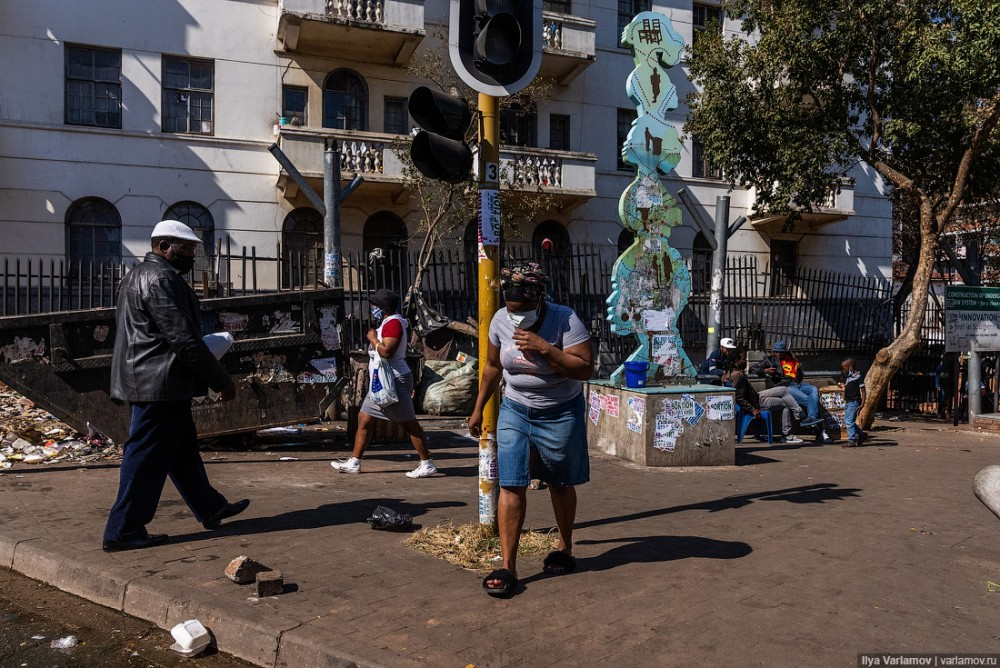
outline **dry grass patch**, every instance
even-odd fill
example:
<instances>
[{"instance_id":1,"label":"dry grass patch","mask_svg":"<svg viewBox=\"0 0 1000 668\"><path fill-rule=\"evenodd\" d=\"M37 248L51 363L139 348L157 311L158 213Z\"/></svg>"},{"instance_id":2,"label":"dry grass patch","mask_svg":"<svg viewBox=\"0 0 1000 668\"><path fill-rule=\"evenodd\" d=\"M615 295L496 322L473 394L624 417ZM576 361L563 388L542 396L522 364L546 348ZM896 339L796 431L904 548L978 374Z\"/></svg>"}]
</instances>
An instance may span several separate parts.
<instances>
[{"instance_id":1,"label":"dry grass patch","mask_svg":"<svg viewBox=\"0 0 1000 668\"><path fill-rule=\"evenodd\" d=\"M450 522L439 526L420 529L404 542L407 546L420 550L459 566L470 569L490 570L498 564L494 559L500 555L500 540L489 528L479 524L465 524L457 526ZM529 557L549 552L556 549L558 544L558 534L554 528L544 532L527 529L522 531L518 552L519 557Z\"/></svg>"}]
</instances>

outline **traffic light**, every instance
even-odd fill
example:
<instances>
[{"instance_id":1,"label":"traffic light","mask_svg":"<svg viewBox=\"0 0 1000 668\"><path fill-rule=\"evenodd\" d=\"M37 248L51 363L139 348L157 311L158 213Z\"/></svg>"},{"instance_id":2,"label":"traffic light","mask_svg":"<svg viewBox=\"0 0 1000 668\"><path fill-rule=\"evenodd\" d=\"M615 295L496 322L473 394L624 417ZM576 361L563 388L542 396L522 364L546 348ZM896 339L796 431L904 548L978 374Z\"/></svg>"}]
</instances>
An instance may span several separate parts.
<instances>
[{"instance_id":1,"label":"traffic light","mask_svg":"<svg viewBox=\"0 0 1000 668\"><path fill-rule=\"evenodd\" d=\"M470 178L473 160L471 150L465 142L465 135L472 121L472 114L468 104L464 99L425 87L419 87L412 92L408 100L408 113L422 129L412 140L410 155L415 167L428 178L454 183L459 183Z\"/></svg>"},{"instance_id":2,"label":"traffic light","mask_svg":"<svg viewBox=\"0 0 1000 668\"><path fill-rule=\"evenodd\" d=\"M495 96L511 95L528 86L537 74L542 58L542 0L451 0L449 47L452 63L459 77L477 92Z\"/></svg>"}]
</instances>

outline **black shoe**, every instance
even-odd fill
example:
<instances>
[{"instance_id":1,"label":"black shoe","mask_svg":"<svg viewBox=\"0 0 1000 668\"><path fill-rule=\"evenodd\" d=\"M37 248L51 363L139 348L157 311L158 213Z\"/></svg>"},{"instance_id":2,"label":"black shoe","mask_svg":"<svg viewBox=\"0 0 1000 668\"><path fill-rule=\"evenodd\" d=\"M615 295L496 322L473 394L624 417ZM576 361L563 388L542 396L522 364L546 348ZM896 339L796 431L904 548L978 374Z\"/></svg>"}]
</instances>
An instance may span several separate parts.
<instances>
[{"instance_id":1,"label":"black shoe","mask_svg":"<svg viewBox=\"0 0 1000 668\"><path fill-rule=\"evenodd\" d=\"M137 539L116 541L106 540L102 543L104 552L115 552L147 548L163 544L167 542L169 536L165 534L150 534L145 537Z\"/></svg>"},{"instance_id":2,"label":"black shoe","mask_svg":"<svg viewBox=\"0 0 1000 668\"><path fill-rule=\"evenodd\" d=\"M228 503L213 515L202 522L204 528L208 530L213 530L218 528L223 520L233 517L241 513L250 505L250 499L244 499L234 503Z\"/></svg>"}]
</instances>

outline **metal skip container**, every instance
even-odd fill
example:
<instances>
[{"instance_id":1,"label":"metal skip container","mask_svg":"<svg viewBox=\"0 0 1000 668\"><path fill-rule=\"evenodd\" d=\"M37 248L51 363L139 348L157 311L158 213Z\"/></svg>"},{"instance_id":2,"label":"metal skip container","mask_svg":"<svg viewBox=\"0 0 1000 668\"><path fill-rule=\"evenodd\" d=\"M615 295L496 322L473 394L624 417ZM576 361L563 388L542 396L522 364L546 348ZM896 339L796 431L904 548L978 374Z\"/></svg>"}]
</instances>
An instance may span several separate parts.
<instances>
[{"instance_id":1,"label":"metal skip container","mask_svg":"<svg viewBox=\"0 0 1000 668\"><path fill-rule=\"evenodd\" d=\"M231 402L218 402L210 395L193 399L193 414L201 438L241 433L318 418L331 398L338 368L342 368L339 323L343 316L343 291L337 288L202 300L201 307L204 333L229 332L236 341L220 360L237 385L237 398ZM127 440L130 410L109 398L110 368L116 327L114 307L0 317L0 380L78 431L87 432L88 424L120 444Z\"/></svg>"}]
</instances>

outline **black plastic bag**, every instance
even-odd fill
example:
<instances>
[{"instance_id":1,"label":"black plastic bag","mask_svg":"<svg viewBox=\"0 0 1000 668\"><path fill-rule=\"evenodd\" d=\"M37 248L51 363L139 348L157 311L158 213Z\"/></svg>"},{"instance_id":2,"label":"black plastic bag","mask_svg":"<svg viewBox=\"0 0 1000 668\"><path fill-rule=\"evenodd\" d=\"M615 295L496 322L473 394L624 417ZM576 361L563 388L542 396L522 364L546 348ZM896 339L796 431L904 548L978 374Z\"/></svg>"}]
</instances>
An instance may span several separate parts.
<instances>
[{"instance_id":1,"label":"black plastic bag","mask_svg":"<svg viewBox=\"0 0 1000 668\"><path fill-rule=\"evenodd\" d=\"M412 518L410 514L401 514L390 508L380 505L374 511L367 521L373 529L392 531L406 531L410 529L412 525Z\"/></svg>"}]
</instances>

